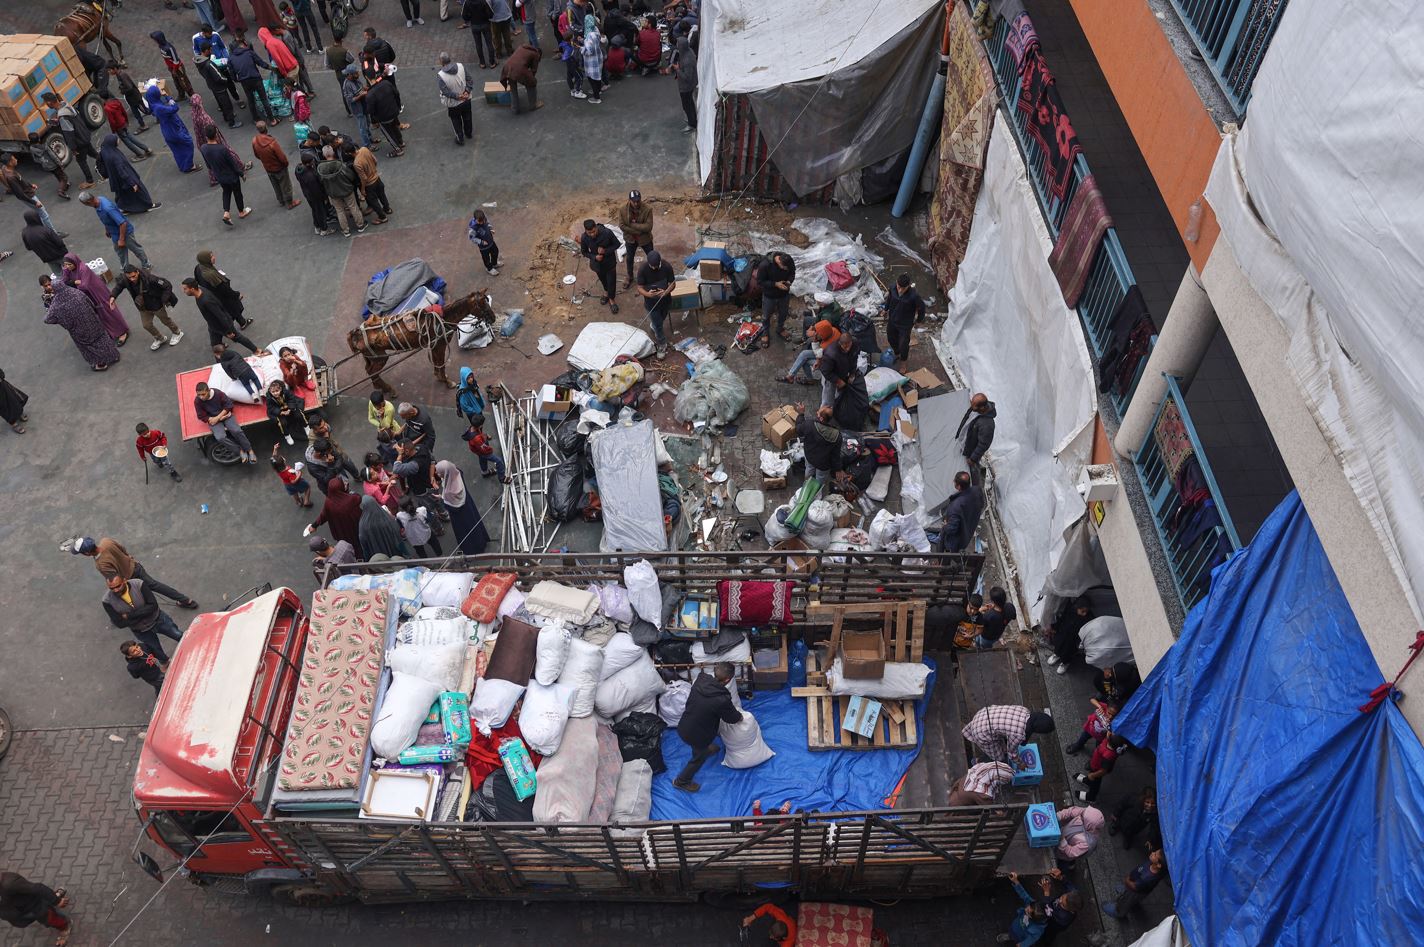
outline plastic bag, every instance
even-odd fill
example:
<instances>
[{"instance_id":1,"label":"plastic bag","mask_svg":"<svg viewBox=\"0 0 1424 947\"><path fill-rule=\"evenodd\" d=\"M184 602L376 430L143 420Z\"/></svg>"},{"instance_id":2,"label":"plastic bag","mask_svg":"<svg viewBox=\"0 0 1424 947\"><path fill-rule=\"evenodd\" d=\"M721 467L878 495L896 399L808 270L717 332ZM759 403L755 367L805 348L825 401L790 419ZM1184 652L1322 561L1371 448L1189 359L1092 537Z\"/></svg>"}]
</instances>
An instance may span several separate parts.
<instances>
[{"instance_id":1,"label":"plastic bag","mask_svg":"<svg viewBox=\"0 0 1424 947\"><path fill-rule=\"evenodd\" d=\"M833 415L836 425L848 432L859 432L865 430L870 409L870 402L864 376L858 375L849 381L836 397L833 409Z\"/></svg>"},{"instance_id":2,"label":"plastic bag","mask_svg":"<svg viewBox=\"0 0 1424 947\"><path fill-rule=\"evenodd\" d=\"M651 767L654 774L660 774L667 769L661 750L661 735L670 726L658 714L634 712L611 727L618 740L621 754L625 763L637 760L646 760Z\"/></svg>"},{"instance_id":3,"label":"plastic bag","mask_svg":"<svg viewBox=\"0 0 1424 947\"><path fill-rule=\"evenodd\" d=\"M788 686L793 687L801 687L806 686L807 676L806 662L808 653L808 649L804 640L798 639L789 645L788 656Z\"/></svg>"},{"instance_id":4,"label":"plastic bag","mask_svg":"<svg viewBox=\"0 0 1424 947\"><path fill-rule=\"evenodd\" d=\"M869 398L872 403L878 403L896 393L905 380L905 376L891 368L878 366L869 371L865 377L865 384Z\"/></svg>"},{"instance_id":5,"label":"plastic bag","mask_svg":"<svg viewBox=\"0 0 1424 947\"><path fill-rule=\"evenodd\" d=\"M638 646L629 633L619 632L614 634L604 647L604 660L600 675L600 680L606 680L625 668L630 666L647 655L645 648Z\"/></svg>"},{"instance_id":6,"label":"plastic bag","mask_svg":"<svg viewBox=\"0 0 1424 947\"><path fill-rule=\"evenodd\" d=\"M558 680L559 684L571 684L577 689L569 716L577 718L589 716L595 710L595 701L604 655L603 648L580 639L573 639L561 673Z\"/></svg>"},{"instance_id":7,"label":"plastic bag","mask_svg":"<svg viewBox=\"0 0 1424 947\"><path fill-rule=\"evenodd\" d=\"M702 422L717 424L728 424L745 410L749 401L749 393L746 385L725 362L719 360L705 363L697 369L697 374L682 385L675 399L674 412L676 419L685 423Z\"/></svg>"},{"instance_id":8,"label":"plastic bag","mask_svg":"<svg viewBox=\"0 0 1424 947\"><path fill-rule=\"evenodd\" d=\"M471 315L462 319L457 325L457 346L463 350L471 350L485 347L493 342L494 336L487 323L475 315Z\"/></svg>"},{"instance_id":9,"label":"plastic bag","mask_svg":"<svg viewBox=\"0 0 1424 947\"><path fill-rule=\"evenodd\" d=\"M536 661L534 677L539 684L546 687L552 685L558 680L569 652L571 641L571 633L558 621L552 621L540 630L536 646ZM551 753L555 751L535 747L542 753Z\"/></svg>"},{"instance_id":10,"label":"plastic bag","mask_svg":"<svg viewBox=\"0 0 1424 947\"><path fill-rule=\"evenodd\" d=\"M548 511L551 518L558 522L568 522L579 515L584 492L583 458L581 454L565 459L556 466L550 479L548 487Z\"/></svg>"},{"instance_id":11,"label":"plastic bag","mask_svg":"<svg viewBox=\"0 0 1424 947\"><path fill-rule=\"evenodd\" d=\"M851 275L848 265L843 261L834 261L824 266L828 286L831 291L838 291L846 289L854 285L856 279Z\"/></svg>"},{"instance_id":12,"label":"plastic bag","mask_svg":"<svg viewBox=\"0 0 1424 947\"><path fill-rule=\"evenodd\" d=\"M519 728L524 740L530 748L542 755L551 756L557 752L568 720L571 707L577 689L571 685L558 683L548 687L535 682L530 684L524 698L518 719Z\"/></svg>"},{"instance_id":13,"label":"plastic bag","mask_svg":"<svg viewBox=\"0 0 1424 947\"><path fill-rule=\"evenodd\" d=\"M822 500L815 500L810 505L802 531L800 535L804 542L813 549L824 549L831 543L831 532L834 527L835 517L828 503Z\"/></svg>"},{"instance_id":14,"label":"plastic bag","mask_svg":"<svg viewBox=\"0 0 1424 947\"><path fill-rule=\"evenodd\" d=\"M762 736L759 725L751 712L742 711L742 720L735 724L721 723L718 728L726 750L722 763L729 768L742 769L754 767L768 760L775 755Z\"/></svg>"},{"instance_id":15,"label":"plastic bag","mask_svg":"<svg viewBox=\"0 0 1424 947\"><path fill-rule=\"evenodd\" d=\"M644 369L638 361L629 361L602 370L595 376L589 392L599 400L608 401L618 398L644 379Z\"/></svg>"},{"instance_id":16,"label":"plastic bag","mask_svg":"<svg viewBox=\"0 0 1424 947\"><path fill-rule=\"evenodd\" d=\"M687 701L691 693L692 685L686 680L675 680L668 683L666 692L657 698L658 715L665 721L668 726L674 727L678 725L685 710ZM803 653L802 672L803 684L798 686L804 686L805 674ZM804 653L805 647L803 643L802 648Z\"/></svg>"},{"instance_id":17,"label":"plastic bag","mask_svg":"<svg viewBox=\"0 0 1424 947\"><path fill-rule=\"evenodd\" d=\"M662 620L662 598L656 569L646 560L640 560L624 568L624 584L627 590L629 602L637 615L647 621L657 624Z\"/></svg>"},{"instance_id":18,"label":"plastic bag","mask_svg":"<svg viewBox=\"0 0 1424 947\"><path fill-rule=\"evenodd\" d=\"M571 419L560 424L554 434L554 443L562 455L566 458L582 455L587 442L587 435L579 430L577 422Z\"/></svg>"},{"instance_id":19,"label":"plastic bag","mask_svg":"<svg viewBox=\"0 0 1424 947\"><path fill-rule=\"evenodd\" d=\"M786 526L784 521L786 516L790 514L791 508L789 504L784 504L775 509L767 520L763 527L764 536L768 544L772 545L791 538L799 534Z\"/></svg>"}]
</instances>

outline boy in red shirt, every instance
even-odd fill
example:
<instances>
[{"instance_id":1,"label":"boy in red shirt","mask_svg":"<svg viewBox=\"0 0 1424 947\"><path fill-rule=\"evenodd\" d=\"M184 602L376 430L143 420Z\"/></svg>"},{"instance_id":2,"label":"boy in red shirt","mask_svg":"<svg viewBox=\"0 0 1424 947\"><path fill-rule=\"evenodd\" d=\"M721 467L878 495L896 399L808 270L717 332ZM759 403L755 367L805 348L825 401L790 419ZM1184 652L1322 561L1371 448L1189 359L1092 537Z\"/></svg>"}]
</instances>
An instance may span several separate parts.
<instances>
[{"instance_id":1,"label":"boy in red shirt","mask_svg":"<svg viewBox=\"0 0 1424 947\"><path fill-rule=\"evenodd\" d=\"M1108 730L1104 739L1100 742L1090 758L1089 773L1078 773L1075 778L1077 782L1086 786L1085 790L1077 793L1078 800L1091 803L1096 800L1105 777L1114 767L1117 759L1126 744L1125 740Z\"/></svg>"},{"instance_id":2,"label":"boy in red shirt","mask_svg":"<svg viewBox=\"0 0 1424 947\"><path fill-rule=\"evenodd\" d=\"M146 460L150 457L159 469L166 470L175 482L181 482L182 478L168 457L167 436L162 431L151 429L144 423L137 423L135 428L136 438L135 444L140 457Z\"/></svg>"},{"instance_id":3,"label":"boy in red shirt","mask_svg":"<svg viewBox=\"0 0 1424 947\"><path fill-rule=\"evenodd\" d=\"M743 919L742 928L749 928L761 918L768 917L773 920L767 930L768 944L778 947L792 947L796 943L797 926L794 920L783 910L774 904L767 903L760 906L750 915Z\"/></svg>"},{"instance_id":4,"label":"boy in red shirt","mask_svg":"<svg viewBox=\"0 0 1424 947\"><path fill-rule=\"evenodd\" d=\"M495 473L506 484L512 482L512 478L506 476L506 466L502 457L494 451L493 443L483 430L484 420L483 415L477 415L466 432L462 436L467 443L469 450L477 456L483 477L488 477ZM488 470L491 462L494 466L494 471Z\"/></svg>"},{"instance_id":5,"label":"boy in red shirt","mask_svg":"<svg viewBox=\"0 0 1424 947\"><path fill-rule=\"evenodd\" d=\"M280 445L274 445L270 461L271 465L283 484L286 492L300 508L309 508L313 505L310 499L311 483L301 476L302 462L289 466L279 449Z\"/></svg>"}]
</instances>

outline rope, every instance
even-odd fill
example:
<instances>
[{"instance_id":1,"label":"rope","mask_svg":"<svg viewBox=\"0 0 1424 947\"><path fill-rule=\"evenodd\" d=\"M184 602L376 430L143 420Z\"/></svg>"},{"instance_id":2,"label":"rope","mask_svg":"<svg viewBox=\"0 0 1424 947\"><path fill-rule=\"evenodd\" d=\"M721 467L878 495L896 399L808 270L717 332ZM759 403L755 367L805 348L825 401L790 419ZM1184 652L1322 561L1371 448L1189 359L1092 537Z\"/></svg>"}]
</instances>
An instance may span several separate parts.
<instances>
[{"instance_id":1,"label":"rope","mask_svg":"<svg viewBox=\"0 0 1424 947\"><path fill-rule=\"evenodd\" d=\"M1398 683L1414 662L1424 650L1424 630L1417 632L1416 638L1409 646L1409 656L1399 671L1393 679L1380 684L1370 692L1370 700L1358 708L1361 713L1368 713L1376 709L1387 697L1391 697L1395 694Z\"/></svg>"}]
</instances>

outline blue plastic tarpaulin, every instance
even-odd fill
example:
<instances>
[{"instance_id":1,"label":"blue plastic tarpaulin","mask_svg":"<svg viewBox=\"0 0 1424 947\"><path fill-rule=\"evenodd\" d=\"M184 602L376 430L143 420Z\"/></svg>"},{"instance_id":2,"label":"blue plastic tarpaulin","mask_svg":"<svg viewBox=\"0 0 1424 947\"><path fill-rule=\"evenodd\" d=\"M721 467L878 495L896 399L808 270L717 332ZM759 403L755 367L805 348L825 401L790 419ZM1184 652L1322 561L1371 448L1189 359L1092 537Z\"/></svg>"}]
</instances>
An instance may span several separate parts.
<instances>
[{"instance_id":1,"label":"blue plastic tarpaulin","mask_svg":"<svg viewBox=\"0 0 1424 947\"><path fill-rule=\"evenodd\" d=\"M805 698L792 698L789 687L773 691L756 693L753 699L743 700L743 710L753 714L774 757L754 768L739 770L724 767L722 750L704 763L696 778L702 789L695 794L673 788L672 781L692 755L673 727L663 733L662 750L668 770L654 778L652 790L652 820L715 818L750 815L754 800L761 799L765 811L772 811L788 800L795 811L842 812L882 810L890 807L886 801L918 754L920 748L898 750L809 750ZM927 680L925 696L916 702L917 734L924 734L924 714L937 675L932 672ZM924 663L934 669L934 660L926 658Z\"/></svg>"},{"instance_id":2,"label":"blue plastic tarpaulin","mask_svg":"<svg viewBox=\"0 0 1424 947\"><path fill-rule=\"evenodd\" d=\"M1154 749L1165 849L1179 914L1193 945L1376 945L1421 943L1424 933L1424 749L1397 706L1389 700L1368 714L1358 709L1383 679L1298 496L1292 492L1270 516L1250 545L1215 570L1209 595L1189 615L1181 636L1115 721L1114 729L1134 744Z\"/></svg>"}]
</instances>

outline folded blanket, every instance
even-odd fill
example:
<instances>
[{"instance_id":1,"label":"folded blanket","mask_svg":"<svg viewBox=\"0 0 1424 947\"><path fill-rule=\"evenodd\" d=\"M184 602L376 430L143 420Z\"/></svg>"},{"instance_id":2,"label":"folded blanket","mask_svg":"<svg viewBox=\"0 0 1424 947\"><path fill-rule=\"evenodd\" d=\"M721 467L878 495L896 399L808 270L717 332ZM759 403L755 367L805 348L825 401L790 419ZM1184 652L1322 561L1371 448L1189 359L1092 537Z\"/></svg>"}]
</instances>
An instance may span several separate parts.
<instances>
[{"instance_id":1,"label":"folded blanket","mask_svg":"<svg viewBox=\"0 0 1424 947\"><path fill-rule=\"evenodd\" d=\"M597 612L600 605L599 595L548 580L537 583L526 599L525 606L531 613L545 618L562 620L567 623L581 625L589 623Z\"/></svg>"}]
</instances>

